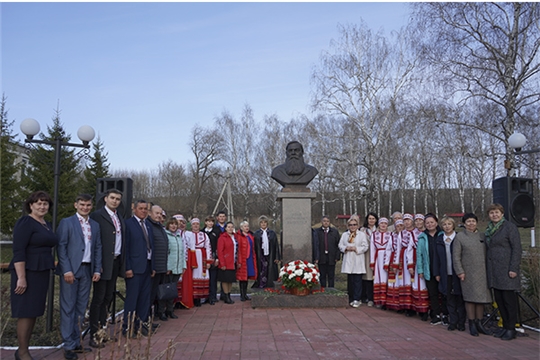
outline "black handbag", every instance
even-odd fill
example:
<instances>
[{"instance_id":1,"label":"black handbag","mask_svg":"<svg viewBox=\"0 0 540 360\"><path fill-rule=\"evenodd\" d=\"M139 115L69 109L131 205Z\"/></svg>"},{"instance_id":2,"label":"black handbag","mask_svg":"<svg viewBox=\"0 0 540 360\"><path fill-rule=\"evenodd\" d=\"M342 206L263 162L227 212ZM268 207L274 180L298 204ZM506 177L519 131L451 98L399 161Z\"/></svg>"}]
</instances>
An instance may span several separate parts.
<instances>
[{"instance_id":1,"label":"black handbag","mask_svg":"<svg viewBox=\"0 0 540 360\"><path fill-rule=\"evenodd\" d=\"M178 297L178 295L177 284L173 282L170 282L166 283L158 284L157 295L158 300L172 300Z\"/></svg>"}]
</instances>

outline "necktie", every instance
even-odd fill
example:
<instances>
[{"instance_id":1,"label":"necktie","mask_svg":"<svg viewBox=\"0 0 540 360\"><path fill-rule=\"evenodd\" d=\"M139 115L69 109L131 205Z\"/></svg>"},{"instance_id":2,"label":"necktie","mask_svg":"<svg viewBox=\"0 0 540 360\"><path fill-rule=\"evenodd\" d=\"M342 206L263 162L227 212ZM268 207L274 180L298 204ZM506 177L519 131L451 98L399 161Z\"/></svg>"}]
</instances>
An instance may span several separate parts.
<instances>
[{"instance_id":1,"label":"necktie","mask_svg":"<svg viewBox=\"0 0 540 360\"><path fill-rule=\"evenodd\" d=\"M350 237L348 241L350 243L354 243L354 240L356 236L356 230L354 233L353 231L350 235Z\"/></svg>"},{"instance_id":2,"label":"necktie","mask_svg":"<svg viewBox=\"0 0 540 360\"><path fill-rule=\"evenodd\" d=\"M325 241L325 254L328 254L328 229L327 227L324 231Z\"/></svg>"},{"instance_id":3,"label":"necktie","mask_svg":"<svg viewBox=\"0 0 540 360\"><path fill-rule=\"evenodd\" d=\"M148 253L150 250L150 245L147 230L145 225L144 220L140 220L140 222L144 236L146 241L147 249Z\"/></svg>"},{"instance_id":4,"label":"necktie","mask_svg":"<svg viewBox=\"0 0 540 360\"><path fill-rule=\"evenodd\" d=\"M116 213L115 211L111 217L113 221L114 227L115 225L115 230L116 232L120 232L120 229L119 220Z\"/></svg>"}]
</instances>

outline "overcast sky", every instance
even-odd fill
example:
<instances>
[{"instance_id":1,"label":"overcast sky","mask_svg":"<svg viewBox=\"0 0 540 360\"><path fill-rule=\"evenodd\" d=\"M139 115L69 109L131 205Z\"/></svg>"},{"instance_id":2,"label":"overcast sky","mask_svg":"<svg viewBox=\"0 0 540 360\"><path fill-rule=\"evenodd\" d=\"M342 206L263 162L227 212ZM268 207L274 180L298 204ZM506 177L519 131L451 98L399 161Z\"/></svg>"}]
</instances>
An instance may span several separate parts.
<instances>
[{"instance_id":1,"label":"overcast sky","mask_svg":"<svg viewBox=\"0 0 540 360\"><path fill-rule=\"evenodd\" d=\"M372 30L384 29L385 35L407 24L408 3L1 3L2 91L7 97L8 118L15 121L13 132L20 135L19 125L24 119L30 117L37 119L45 132L59 101L62 123L75 141L77 129L83 125L91 125L103 140L112 169L156 169L159 163L169 159L186 164L192 157L189 149L190 131L195 124L209 126L225 109L238 118L244 105L250 104L258 121L265 115L277 114L281 120L287 121L299 114L309 114L310 74L322 51L328 49L330 41L338 37L338 24L354 24L363 19Z\"/></svg>"}]
</instances>

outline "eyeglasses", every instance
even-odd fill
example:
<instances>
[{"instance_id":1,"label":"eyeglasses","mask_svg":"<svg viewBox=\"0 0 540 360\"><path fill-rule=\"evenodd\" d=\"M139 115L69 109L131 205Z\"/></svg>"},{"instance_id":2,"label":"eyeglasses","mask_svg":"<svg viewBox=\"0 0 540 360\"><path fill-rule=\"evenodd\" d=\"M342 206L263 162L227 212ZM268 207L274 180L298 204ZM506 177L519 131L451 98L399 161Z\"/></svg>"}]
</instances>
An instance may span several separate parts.
<instances>
[{"instance_id":1,"label":"eyeglasses","mask_svg":"<svg viewBox=\"0 0 540 360\"><path fill-rule=\"evenodd\" d=\"M348 226L358 226L358 224L356 223L352 223L348 224Z\"/></svg>"}]
</instances>

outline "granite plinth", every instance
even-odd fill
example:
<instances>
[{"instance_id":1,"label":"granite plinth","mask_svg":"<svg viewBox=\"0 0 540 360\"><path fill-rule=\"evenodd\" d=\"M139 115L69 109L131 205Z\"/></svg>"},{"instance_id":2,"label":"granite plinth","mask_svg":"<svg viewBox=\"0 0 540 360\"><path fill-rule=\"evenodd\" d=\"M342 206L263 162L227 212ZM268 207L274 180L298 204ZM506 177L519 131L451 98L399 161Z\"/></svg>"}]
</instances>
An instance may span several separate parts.
<instances>
[{"instance_id":1,"label":"granite plinth","mask_svg":"<svg viewBox=\"0 0 540 360\"><path fill-rule=\"evenodd\" d=\"M282 204L282 222L283 256L283 264L295 260L304 260L311 261L312 254L311 243L311 201L316 198L316 193L306 192L282 192L277 195L278 199Z\"/></svg>"}]
</instances>

